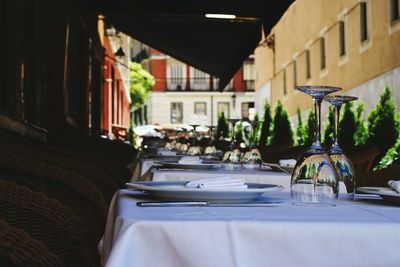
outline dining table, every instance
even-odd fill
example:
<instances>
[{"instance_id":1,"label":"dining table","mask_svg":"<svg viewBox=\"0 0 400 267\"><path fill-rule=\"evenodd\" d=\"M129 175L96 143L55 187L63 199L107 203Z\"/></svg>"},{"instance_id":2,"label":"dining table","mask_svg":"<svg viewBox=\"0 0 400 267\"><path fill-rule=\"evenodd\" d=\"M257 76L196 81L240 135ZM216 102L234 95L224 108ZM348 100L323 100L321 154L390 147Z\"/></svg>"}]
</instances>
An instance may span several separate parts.
<instances>
[{"instance_id":1,"label":"dining table","mask_svg":"<svg viewBox=\"0 0 400 267\"><path fill-rule=\"evenodd\" d=\"M344 267L367 266L375 267L384 266L400 266L400 210L398 205L387 202L374 195L359 195L354 199L338 199L334 205L293 205L289 192L265 192L260 198L272 204L268 206L237 205L230 203L225 205L207 206L138 206L138 202L156 201L145 192L128 189L120 189L114 196L110 205L104 236L99 245L102 265L109 267L120 266L145 267L151 266L176 267L207 267L304 266Z\"/></svg>"},{"instance_id":2,"label":"dining table","mask_svg":"<svg viewBox=\"0 0 400 267\"><path fill-rule=\"evenodd\" d=\"M139 167L140 171L133 176L131 180L132 182L137 181L185 181L204 178L205 177L229 177L233 179L242 179L246 182L251 183L256 183L273 184L282 186L283 191L289 191L291 174L283 171L274 170L266 166L258 169L239 168L229 169L224 168L222 163L218 163L212 168L198 168L190 169L168 168L156 163L162 161L160 158L141 158Z\"/></svg>"}]
</instances>

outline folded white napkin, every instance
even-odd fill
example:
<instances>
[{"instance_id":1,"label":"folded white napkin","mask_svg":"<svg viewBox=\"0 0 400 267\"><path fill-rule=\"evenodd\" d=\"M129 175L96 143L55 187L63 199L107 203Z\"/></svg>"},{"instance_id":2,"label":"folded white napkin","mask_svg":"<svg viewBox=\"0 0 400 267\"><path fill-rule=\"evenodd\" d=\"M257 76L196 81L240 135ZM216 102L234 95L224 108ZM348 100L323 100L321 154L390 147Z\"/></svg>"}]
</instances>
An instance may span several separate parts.
<instances>
[{"instance_id":1,"label":"folded white napkin","mask_svg":"<svg viewBox=\"0 0 400 267\"><path fill-rule=\"evenodd\" d=\"M198 179L190 181L185 184L185 187L189 188L216 189L247 189L248 187L242 179L232 179L231 177L227 176L222 176L220 177L215 177L202 179Z\"/></svg>"},{"instance_id":2,"label":"folded white napkin","mask_svg":"<svg viewBox=\"0 0 400 267\"><path fill-rule=\"evenodd\" d=\"M201 164L201 162L202 162L198 156L184 156L186 157L182 157L178 162L180 164Z\"/></svg>"},{"instance_id":3,"label":"folded white napkin","mask_svg":"<svg viewBox=\"0 0 400 267\"><path fill-rule=\"evenodd\" d=\"M163 156L172 156L176 155L176 151L160 151L159 150L158 155Z\"/></svg>"},{"instance_id":4,"label":"folded white napkin","mask_svg":"<svg viewBox=\"0 0 400 267\"><path fill-rule=\"evenodd\" d=\"M389 182L388 180L388 185L394 190L399 193L400 193L400 180L390 180Z\"/></svg>"},{"instance_id":5,"label":"folded white napkin","mask_svg":"<svg viewBox=\"0 0 400 267\"><path fill-rule=\"evenodd\" d=\"M283 167L295 167L297 161L294 159L282 159L280 160L279 161L279 165Z\"/></svg>"}]
</instances>

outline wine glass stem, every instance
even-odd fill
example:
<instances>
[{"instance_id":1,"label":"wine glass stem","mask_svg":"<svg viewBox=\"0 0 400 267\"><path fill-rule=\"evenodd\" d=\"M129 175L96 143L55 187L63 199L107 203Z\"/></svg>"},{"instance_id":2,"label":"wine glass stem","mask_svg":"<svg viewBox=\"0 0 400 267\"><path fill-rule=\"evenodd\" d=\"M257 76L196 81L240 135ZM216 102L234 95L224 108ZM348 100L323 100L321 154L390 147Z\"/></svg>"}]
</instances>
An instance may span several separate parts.
<instances>
[{"instance_id":1,"label":"wine glass stem","mask_svg":"<svg viewBox=\"0 0 400 267\"><path fill-rule=\"evenodd\" d=\"M335 146L339 146L338 142L339 126L339 121L341 105L335 105L334 108L334 138L333 145Z\"/></svg>"},{"instance_id":2,"label":"wine glass stem","mask_svg":"<svg viewBox=\"0 0 400 267\"><path fill-rule=\"evenodd\" d=\"M321 144L321 134L320 136L321 128L321 106L322 98L314 98L315 117L316 121L315 135L315 139L314 144L320 146Z\"/></svg>"}]
</instances>

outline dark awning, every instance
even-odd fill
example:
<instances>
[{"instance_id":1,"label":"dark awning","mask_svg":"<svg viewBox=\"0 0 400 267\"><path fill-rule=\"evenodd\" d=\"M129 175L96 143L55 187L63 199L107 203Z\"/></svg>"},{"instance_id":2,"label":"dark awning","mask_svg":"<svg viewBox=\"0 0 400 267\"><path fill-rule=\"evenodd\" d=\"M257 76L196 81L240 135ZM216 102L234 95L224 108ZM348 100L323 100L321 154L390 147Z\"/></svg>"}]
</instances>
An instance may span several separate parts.
<instances>
[{"instance_id":1,"label":"dark awning","mask_svg":"<svg viewBox=\"0 0 400 267\"><path fill-rule=\"evenodd\" d=\"M264 32L269 33L271 29L294 0L189 0L183 1L149 0L91 0L89 8L96 7L96 11L101 12L109 22L113 24L115 28L127 34L144 43L197 68L220 78L220 88L224 88L234 74L240 67L245 59L254 51L260 41L262 32L260 27L264 26ZM206 13L221 14L235 14L237 18L232 20L216 19L210 19L205 17Z\"/></svg>"}]
</instances>

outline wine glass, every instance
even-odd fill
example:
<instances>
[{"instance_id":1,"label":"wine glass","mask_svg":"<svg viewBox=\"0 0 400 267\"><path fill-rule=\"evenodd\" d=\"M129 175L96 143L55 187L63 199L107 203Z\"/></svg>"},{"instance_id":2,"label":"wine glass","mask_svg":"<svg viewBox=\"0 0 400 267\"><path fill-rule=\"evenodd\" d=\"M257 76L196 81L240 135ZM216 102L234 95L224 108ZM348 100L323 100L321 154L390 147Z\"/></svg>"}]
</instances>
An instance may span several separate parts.
<instances>
[{"instance_id":1,"label":"wine glass","mask_svg":"<svg viewBox=\"0 0 400 267\"><path fill-rule=\"evenodd\" d=\"M240 150L237 143L235 130L235 126L238 121L241 121L238 119L229 119L228 121L230 122L231 126L231 142L229 146L229 151L225 152L224 157L223 155L224 168L227 169L237 169L242 167L240 159L241 155Z\"/></svg>"},{"instance_id":2,"label":"wine glass","mask_svg":"<svg viewBox=\"0 0 400 267\"><path fill-rule=\"evenodd\" d=\"M337 95L328 96L323 99L333 105L335 114L334 118L334 140L332 145L328 152L333 162L339 176L339 197L351 198L354 196L355 180L355 174L353 166L351 162L348 158L343 152L339 145L338 140L339 122L340 110L342 105L347 102L353 101L358 99L358 97Z\"/></svg>"},{"instance_id":3,"label":"wine glass","mask_svg":"<svg viewBox=\"0 0 400 267\"><path fill-rule=\"evenodd\" d=\"M259 151L255 142L255 138L256 130L258 126L258 123L254 121L251 121L251 142L249 150L245 153L243 157L242 162L244 168L253 169L259 169L261 166L262 161L261 157L261 153Z\"/></svg>"},{"instance_id":4,"label":"wine glass","mask_svg":"<svg viewBox=\"0 0 400 267\"><path fill-rule=\"evenodd\" d=\"M294 204L335 205L335 201L338 196L338 175L331 159L324 149L321 144L321 104L325 95L341 90L342 88L325 86L298 86L297 89L311 96L313 99L315 111L316 123L316 127L314 135L314 141L312 144L298 159L291 177L291 195Z\"/></svg>"}]
</instances>

